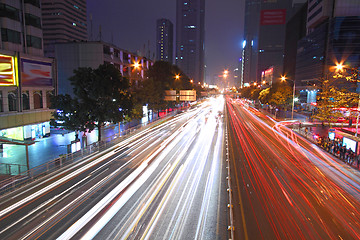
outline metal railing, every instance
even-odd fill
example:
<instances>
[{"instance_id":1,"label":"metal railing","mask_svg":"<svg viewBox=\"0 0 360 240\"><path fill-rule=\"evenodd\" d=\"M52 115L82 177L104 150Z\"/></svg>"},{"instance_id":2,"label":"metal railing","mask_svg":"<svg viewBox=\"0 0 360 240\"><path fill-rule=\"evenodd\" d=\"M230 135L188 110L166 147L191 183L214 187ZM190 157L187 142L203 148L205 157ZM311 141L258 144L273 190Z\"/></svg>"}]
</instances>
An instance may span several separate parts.
<instances>
[{"instance_id":1,"label":"metal railing","mask_svg":"<svg viewBox=\"0 0 360 240\"><path fill-rule=\"evenodd\" d=\"M16 175L20 174L25 171L27 170L27 166L25 165L16 164L6 163L0 163L0 174L9 175Z\"/></svg>"},{"instance_id":2,"label":"metal railing","mask_svg":"<svg viewBox=\"0 0 360 240\"><path fill-rule=\"evenodd\" d=\"M129 136L136 131L142 130L145 128L158 123L159 121L175 115L178 111L173 111L164 116L160 117L156 117L153 121L140 124L136 126L132 127L112 136L108 137L101 141L90 144L83 148L79 151L73 153L65 154L61 155L57 158L47 162L44 164L37 166L26 171L19 171L24 169L21 165L17 166L18 171L18 175L11 176L0 182L0 196L8 192L10 192L20 187L30 183L42 177L71 164L85 158L90 156L92 154L101 152L117 144ZM16 171L10 171L16 166L10 166L15 164L7 164L8 166L3 167L9 169L8 173L13 173Z\"/></svg>"}]
</instances>

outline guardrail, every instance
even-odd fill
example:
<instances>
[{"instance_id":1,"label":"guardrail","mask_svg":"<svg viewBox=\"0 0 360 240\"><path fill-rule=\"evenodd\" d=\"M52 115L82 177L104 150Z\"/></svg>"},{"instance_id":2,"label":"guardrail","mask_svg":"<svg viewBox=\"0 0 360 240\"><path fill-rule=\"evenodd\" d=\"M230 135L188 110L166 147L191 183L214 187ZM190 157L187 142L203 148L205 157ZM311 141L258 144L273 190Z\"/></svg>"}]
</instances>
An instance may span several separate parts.
<instances>
[{"instance_id":1,"label":"guardrail","mask_svg":"<svg viewBox=\"0 0 360 240\"><path fill-rule=\"evenodd\" d=\"M173 111L164 116L160 117L156 117L152 122L143 123L131 128L124 130L120 134L116 134L101 141L90 144L83 148L79 151L72 153L62 155L55 159L26 171L20 171L21 170L18 166L19 172L21 174L12 176L0 182L0 196L8 192L10 192L20 187L30 183L46 175L91 155L97 152L101 152L119 143L126 137L136 131L144 129L144 128L157 123L161 120L168 117L174 116L179 111ZM14 163L9 165L15 165Z\"/></svg>"},{"instance_id":2,"label":"guardrail","mask_svg":"<svg viewBox=\"0 0 360 240\"><path fill-rule=\"evenodd\" d=\"M230 161L228 141L228 126L227 128L228 122L226 117L225 122L226 120L225 128L226 148L226 159L227 167L226 165L227 171L227 177L226 177L228 185L228 189L227 189L229 200L228 209L229 207L229 218L230 226L229 224L228 229L230 232L230 236L229 240L233 240L234 238L234 222L233 211L232 192L231 184L230 169Z\"/></svg>"},{"instance_id":3,"label":"guardrail","mask_svg":"<svg viewBox=\"0 0 360 240\"><path fill-rule=\"evenodd\" d=\"M17 175L27 170L27 166L25 165L16 164L4 163L0 163L0 173L2 173L8 175Z\"/></svg>"}]
</instances>

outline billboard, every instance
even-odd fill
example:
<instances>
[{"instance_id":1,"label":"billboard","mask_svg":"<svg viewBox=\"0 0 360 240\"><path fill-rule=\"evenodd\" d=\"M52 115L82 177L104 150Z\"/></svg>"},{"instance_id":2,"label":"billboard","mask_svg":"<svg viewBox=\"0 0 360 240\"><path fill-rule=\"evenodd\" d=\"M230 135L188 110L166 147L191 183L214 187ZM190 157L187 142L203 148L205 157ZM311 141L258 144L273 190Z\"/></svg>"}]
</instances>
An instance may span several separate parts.
<instances>
[{"instance_id":1,"label":"billboard","mask_svg":"<svg viewBox=\"0 0 360 240\"><path fill-rule=\"evenodd\" d=\"M15 60L14 57L0 54L0 86L16 86L17 84L16 72L17 68L15 64Z\"/></svg>"},{"instance_id":2,"label":"billboard","mask_svg":"<svg viewBox=\"0 0 360 240\"><path fill-rule=\"evenodd\" d=\"M286 22L286 9L273 9L271 10L261 10L261 14L260 23L262 25L278 25L285 24Z\"/></svg>"},{"instance_id":3,"label":"billboard","mask_svg":"<svg viewBox=\"0 0 360 240\"><path fill-rule=\"evenodd\" d=\"M177 90L165 90L165 99L163 100L168 101L176 101L177 96L176 91Z\"/></svg>"},{"instance_id":4,"label":"billboard","mask_svg":"<svg viewBox=\"0 0 360 240\"><path fill-rule=\"evenodd\" d=\"M52 64L50 63L26 59L21 59L21 76L22 86L53 86L52 71Z\"/></svg>"},{"instance_id":5,"label":"billboard","mask_svg":"<svg viewBox=\"0 0 360 240\"><path fill-rule=\"evenodd\" d=\"M196 91L194 90L180 90L180 101L196 101Z\"/></svg>"}]
</instances>

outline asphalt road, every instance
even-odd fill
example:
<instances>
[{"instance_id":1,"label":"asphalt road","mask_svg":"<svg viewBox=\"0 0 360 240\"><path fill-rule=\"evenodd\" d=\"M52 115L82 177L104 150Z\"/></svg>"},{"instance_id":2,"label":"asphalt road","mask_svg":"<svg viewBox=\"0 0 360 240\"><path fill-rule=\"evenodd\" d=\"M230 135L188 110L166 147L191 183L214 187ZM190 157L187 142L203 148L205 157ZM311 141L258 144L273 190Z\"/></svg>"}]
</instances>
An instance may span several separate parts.
<instances>
[{"instance_id":1,"label":"asphalt road","mask_svg":"<svg viewBox=\"0 0 360 240\"><path fill-rule=\"evenodd\" d=\"M221 114L224 104L223 98L203 103L198 107L178 115L163 123L131 136L105 152L96 154L70 166L64 171L54 173L0 199L0 239L141 239L226 239L228 221L225 168L223 160L224 126Z\"/></svg>"},{"instance_id":2,"label":"asphalt road","mask_svg":"<svg viewBox=\"0 0 360 240\"><path fill-rule=\"evenodd\" d=\"M286 123L277 123L247 105L244 101L227 99L229 135L231 182L233 187L235 230L235 239L360 239L360 175L358 171L353 169L300 136L285 128Z\"/></svg>"}]
</instances>

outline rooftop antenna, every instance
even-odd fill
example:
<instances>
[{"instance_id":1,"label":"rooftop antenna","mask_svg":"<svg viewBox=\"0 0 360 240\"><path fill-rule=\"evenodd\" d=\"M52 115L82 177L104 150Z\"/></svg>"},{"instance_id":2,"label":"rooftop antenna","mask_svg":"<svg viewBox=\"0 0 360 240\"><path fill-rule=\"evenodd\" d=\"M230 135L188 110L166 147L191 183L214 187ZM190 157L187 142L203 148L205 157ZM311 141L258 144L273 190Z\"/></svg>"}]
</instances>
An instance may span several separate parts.
<instances>
[{"instance_id":1,"label":"rooftop antenna","mask_svg":"<svg viewBox=\"0 0 360 240\"><path fill-rule=\"evenodd\" d=\"M92 15L90 12L90 41L94 40L93 39L93 26L92 19Z\"/></svg>"},{"instance_id":2,"label":"rooftop antenna","mask_svg":"<svg viewBox=\"0 0 360 240\"><path fill-rule=\"evenodd\" d=\"M99 25L99 41L102 41L102 36L101 25Z\"/></svg>"}]
</instances>

